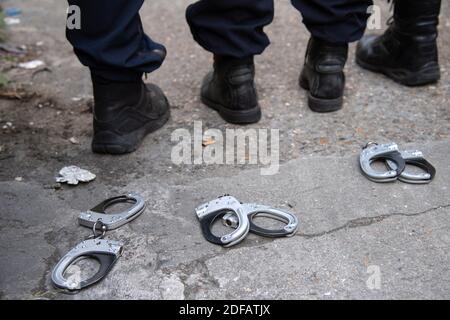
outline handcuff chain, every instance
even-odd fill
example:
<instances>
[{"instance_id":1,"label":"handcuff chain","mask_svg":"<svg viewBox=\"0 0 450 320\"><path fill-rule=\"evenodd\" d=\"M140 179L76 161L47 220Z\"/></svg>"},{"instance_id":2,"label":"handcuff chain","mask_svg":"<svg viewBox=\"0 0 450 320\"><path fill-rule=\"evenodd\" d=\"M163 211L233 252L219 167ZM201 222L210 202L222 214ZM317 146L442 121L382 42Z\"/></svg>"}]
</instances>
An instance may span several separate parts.
<instances>
[{"instance_id":1,"label":"handcuff chain","mask_svg":"<svg viewBox=\"0 0 450 320\"><path fill-rule=\"evenodd\" d=\"M89 239L103 239L106 234L106 225L104 225L101 219L98 219L94 224L92 229L93 235L90 236ZM97 232L97 225L98 223L101 227L102 232L99 235Z\"/></svg>"}]
</instances>

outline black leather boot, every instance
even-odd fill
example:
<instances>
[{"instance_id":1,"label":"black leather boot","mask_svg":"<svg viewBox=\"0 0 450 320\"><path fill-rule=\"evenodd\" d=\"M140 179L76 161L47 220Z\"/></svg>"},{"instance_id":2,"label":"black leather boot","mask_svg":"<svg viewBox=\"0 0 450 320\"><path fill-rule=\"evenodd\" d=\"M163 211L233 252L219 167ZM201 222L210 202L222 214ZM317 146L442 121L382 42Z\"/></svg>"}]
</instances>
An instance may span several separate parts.
<instances>
[{"instance_id":1,"label":"black leather boot","mask_svg":"<svg viewBox=\"0 0 450 320\"><path fill-rule=\"evenodd\" d=\"M424 85L438 81L440 77L440 72L438 60L438 51L437 44L439 16L441 4L441 0L396 0L394 4L394 16L387 31L381 36L368 35L359 42L356 53L356 61L362 67L371 71L382 73L403 85L412 86Z\"/></svg>"},{"instance_id":2,"label":"black leather boot","mask_svg":"<svg viewBox=\"0 0 450 320\"><path fill-rule=\"evenodd\" d=\"M258 101L256 89L254 83L255 70L253 57L242 59L238 59L220 56L214 56L214 71L207 74L203 81L201 92L201 98L203 103L209 107L217 111L226 122L237 124L248 124L258 122L261 118L261 110Z\"/></svg>"},{"instance_id":3,"label":"black leather boot","mask_svg":"<svg viewBox=\"0 0 450 320\"><path fill-rule=\"evenodd\" d=\"M169 104L164 94L158 86L151 84L146 84L141 80L133 82L112 82L92 75L93 88L94 90L94 135L92 143L92 149L94 153L113 154L123 154L132 152L136 150L146 135L160 128L168 121L170 114L170 109Z\"/></svg>"},{"instance_id":4,"label":"black leather boot","mask_svg":"<svg viewBox=\"0 0 450 320\"><path fill-rule=\"evenodd\" d=\"M308 103L311 110L322 113L336 111L342 108L343 104L343 97L345 85L345 78L344 69L348 55L348 44L332 44L312 37L309 42L306 54L304 67L301 73L299 82L301 87L309 91Z\"/></svg>"}]
</instances>

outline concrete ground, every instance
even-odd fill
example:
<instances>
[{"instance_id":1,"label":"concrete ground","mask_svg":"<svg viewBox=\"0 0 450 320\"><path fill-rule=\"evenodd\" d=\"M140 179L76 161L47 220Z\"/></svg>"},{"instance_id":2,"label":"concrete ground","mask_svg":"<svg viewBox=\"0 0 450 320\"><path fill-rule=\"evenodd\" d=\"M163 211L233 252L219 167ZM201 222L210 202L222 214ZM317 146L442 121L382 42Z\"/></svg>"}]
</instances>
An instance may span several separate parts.
<instances>
[{"instance_id":1,"label":"concrete ground","mask_svg":"<svg viewBox=\"0 0 450 320\"><path fill-rule=\"evenodd\" d=\"M257 80L264 116L260 123L248 128L280 128L280 172L275 176L262 176L257 165L175 165L171 160L171 134L177 127L192 130L194 120L202 120L204 128L234 128L200 103L198 93L202 77L210 69L211 57L192 40L184 19L184 10L189 1L146 1L142 11L145 27L155 40L166 44L169 53L165 65L148 78L165 89L172 106L172 118L166 127L147 138L139 151L128 156L112 157L91 154L90 149L92 97L88 72L78 63L64 37L66 2L58 0L6 0L3 5L22 8L21 24L10 27L10 44L27 45L28 53L22 60L37 58L45 61L48 69L36 72L15 68L16 59L3 59L1 68L11 81L11 87L21 99L0 99L0 299L202 299L450 299L450 165L450 6L445 0L440 28L442 80L438 84L421 88L404 88L381 76L363 71L355 65L353 45L347 68L348 81L345 108L338 113L324 115L312 113L306 105L306 93L296 85L308 37L298 14L286 0L276 2L275 22L267 29L273 43L257 61ZM77 214L106 198L127 191L143 194L148 204L146 212L133 222L107 235L126 244L124 254L109 275L99 284L75 295L65 295L53 289L50 280L51 269L63 254L89 234L89 230L77 225ZM228 249L209 244L202 236L193 210L196 206L226 192L242 201L262 203L291 210L297 214L301 225L297 237L273 240L251 235L238 246ZM357 159L361 146L370 140L382 142L394 141L402 146L421 149L438 170L436 180L430 185L419 186L396 183L381 185L370 182L359 173ZM73 163L97 174L97 179L89 184L53 189L54 177L62 167ZM383 21L389 17L385 1L378 1L383 9ZM80 143L68 141L73 137Z\"/></svg>"}]
</instances>

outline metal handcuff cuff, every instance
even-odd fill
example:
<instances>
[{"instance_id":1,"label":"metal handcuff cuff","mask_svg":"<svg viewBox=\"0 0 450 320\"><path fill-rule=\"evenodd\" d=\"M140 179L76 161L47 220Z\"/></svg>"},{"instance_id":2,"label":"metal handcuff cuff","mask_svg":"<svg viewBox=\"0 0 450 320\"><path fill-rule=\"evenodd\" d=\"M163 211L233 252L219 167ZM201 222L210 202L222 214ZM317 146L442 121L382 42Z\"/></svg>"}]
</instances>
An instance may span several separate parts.
<instances>
[{"instance_id":1,"label":"metal handcuff cuff","mask_svg":"<svg viewBox=\"0 0 450 320\"><path fill-rule=\"evenodd\" d=\"M380 144L369 142L363 149L360 155L360 166L363 173L368 179L375 182L384 183L399 180L406 183L415 184L426 184L431 182L434 178L437 170L424 157L423 153L417 150L410 150L400 151L397 144L393 143L384 144ZM372 168L372 163L378 160L384 160L388 171L384 172L379 172ZM426 171L421 173L410 173L405 171L406 165L412 165Z\"/></svg>"},{"instance_id":2,"label":"metal handcuff cuff","mask_svg":"<svg viewBox=\"0 0 450 320\"><path fill-rule=\"evenodd\" d=\"M78 220L79 224L86 227L92 228L93 234L86 240L80 243L63 256L54 268L51 277L53 283L57 288L73 292L80 290L96 283L105 277L109 272L122 254L123 250L123 243L117 241L104 239L106 232L120 227L138 217L145 209L145 202L141 196L132 193L108 199L88 211L80 213ZM85 258L91 258L95 259L99 262L100 267L97 273L90 278L82 281L77 278L75 282L70 279L65 278L65 274L69 267ZM126 211L112 214L106 214L106 209L111 206L119 203L131 203L133 206Z\"/></svg>"},{"instance_id":3,"label":"metal handcuff cuff","mask_svg":"<svg viewBox=\"0 0 450 320\"><path fill-rule=\"evenodd\" d=\"M298 220L296 216L286 211L256 204L245 204L241 203L235 198L229 195L225 195L202 205L195 209L196 214L200 222L202 232L206 240L212 243L226 247L230 247L239 243L247 236L249 232L266 237L286 237L293 236L296 232L298 228ZM254 222L255 217L265 217L280 221L286 224L283 229L275 230L270 230L257 226ZM234 228L234 231L226 235L220 237L213 234L211 230L214 222L221 218L224 225Z\"/></svg>"}]
</instances>

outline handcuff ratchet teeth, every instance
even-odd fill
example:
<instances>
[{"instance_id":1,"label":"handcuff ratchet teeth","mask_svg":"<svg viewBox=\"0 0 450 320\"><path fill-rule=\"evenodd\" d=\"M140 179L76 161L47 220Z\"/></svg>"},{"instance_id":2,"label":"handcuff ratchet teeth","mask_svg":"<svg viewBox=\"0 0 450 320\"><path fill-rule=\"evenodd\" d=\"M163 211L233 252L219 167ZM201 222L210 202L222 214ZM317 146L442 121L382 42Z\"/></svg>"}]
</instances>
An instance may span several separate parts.
<instances>
[{"instance_id":1,"label":"handcuff ratchet teeth","mask_svg":"<svg viewBox=\"0 0 450 320\"><path fill-rule=\"evenodd\" d=\"M400 174L398 178L400 181L412 184L427 184L431 182L434 178L436 174L436 170L432 164L427 161L424 157L423 153L417 150L406 150L400 152L407 165L411 165L420 168L426 172L415 174L404 171ZM393 161L387 160L386 164L389 169L395 170L397 167Z\"/></svg>"},{"instance_id":2,"label":"handcuff ratchet teeth","mask_svg":"<svg viewBox=\"0 0 450 320\"><path fill-rule=\"evenodd\" d=\"M145 202L141 196L132 193L108 199L102 202L93 208L85 212L80 213L78 220L80 225L95 229L105 228L105 231L114 230L138 217L145 209ZM106 214L106 208L119 203L131 203L134 205L126 211L112 214ZM97 223L101 220L101 224Z\"/></svg>"},{"instance_id":3,"label":"handcuff ratchet teeth","mask_svg":"<svg viewBox=\"0 0 450 320\"><path fill-rule=\"evenodd\" d=\"M252 204L243 204L242 206L245 213L246 213L249 220L250 227L249 232L265 237L270 237L274 238L279 237L289 237L294 235L298 229L298 220L296 216L286 211L269 207L264 205ZM255 224L254 219L257 217L264 217L282 222L286 224L282 229L273 230L260 227ZM237 216L231 213L227 213L222 219L224 225L235 228L238 226Z\"/></svg>"},{"instance_id":4,"label":"handcuff ratchet teeth","mask_svg":"<svg viewBox=\"0 0 450 320\"><path fill-rule=\"evenodd\" d=\"M122 253L123 247L122 243L115 241L100 239L89 239L80 243L74 248L69 251L58 263L53 270L51 277L53 283L58 288L70 291L75 291L80 290L94 284L102 279L112 268L121 255ZM86 280L81 280L79 275L75 275L66 279L65 274L69 267L83 258L91 258L95 259L100 263L100 267L96 274Z\"/></svg>"},{"instance_id":5,"label":"handcuff ratchet teeth","mask_svg":"<svg viewBox=\"0 0 450 320\"><path fill-rule=\"evenodd\" d=\"M367 178L375 182L382 182L380 183L395 181L404 170L406 166L406 163L398 149L398 145L394 143L383 144L369 143L364 148L360 155L360 166L362 171ZM389 160L395 164L395 168L390 168L390 170L385 172L379 172L373 169L371 165L378 160L383 160L385 161Z\"/></svg>"},{"instance_id":6,"label":"handcuff ratchet teeth","mask_svg":"<svg viewBox=\"0 0 450 320\"><path fill-rule=\"evenodd\" d=\"M145 209L145 202L142 197L136 194L128 194L108 199L86 212L82 212L79 216L78 221L80 225L91 228L94 234L86 240L80 243L66 254L61 259L53 269L51 277L52 281L57 288L69 291L77 291L89 286L99 281L107 275L123 252L123 245L121 242L103 239L106 233L106 231L116 229L138 217ZM85 258L91 258L95 259L100 263L100 267L96 274L89 279L85 280L81 280L79 276L66 279L65 274L73 264ZM126 211L113 214L106 214L106 209L111 206L119 203L133 203L132 207Z\"/></svg>"},{"instance_id":7,"label":"handcuff ratchet teeth","mask_svg":"<svg viewBox=\"0 0 450 320\"><path fill-rule=\"evenodd\" d=\"M232 246L242 241L247 235L249 231L249 221L241 206L240 202L235 198L229 195L225 195L199 206L195 210L197 216L200 222L202 232L206 240L212 243L227 247ZM237 219L237 227L232 233L219 237L214 235L211 231L211 227L217 219L221 218L228 213L232 213L236 215Z\"/></svg>"}]
</instances>

